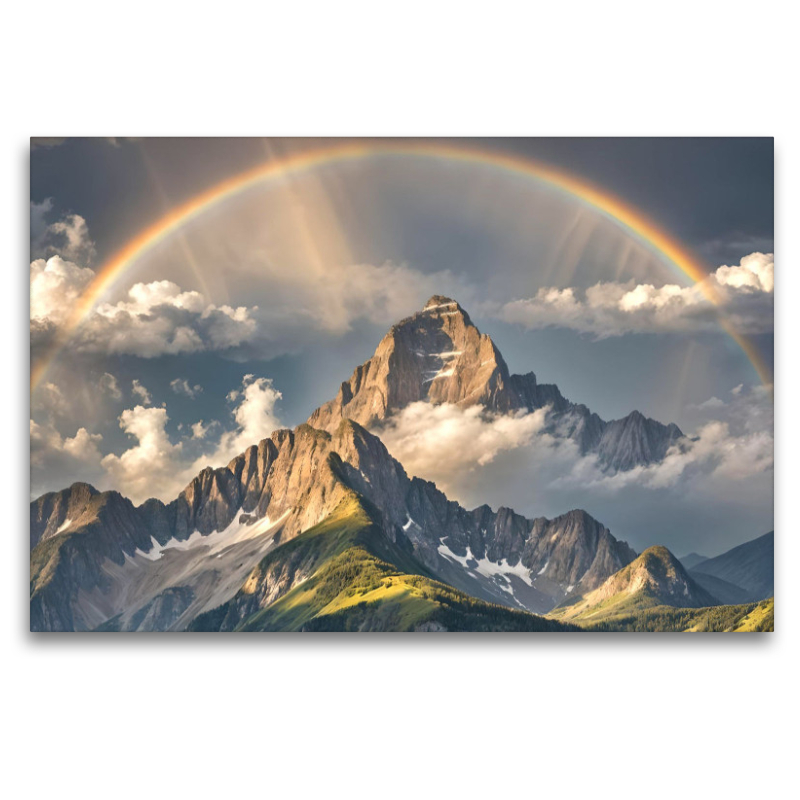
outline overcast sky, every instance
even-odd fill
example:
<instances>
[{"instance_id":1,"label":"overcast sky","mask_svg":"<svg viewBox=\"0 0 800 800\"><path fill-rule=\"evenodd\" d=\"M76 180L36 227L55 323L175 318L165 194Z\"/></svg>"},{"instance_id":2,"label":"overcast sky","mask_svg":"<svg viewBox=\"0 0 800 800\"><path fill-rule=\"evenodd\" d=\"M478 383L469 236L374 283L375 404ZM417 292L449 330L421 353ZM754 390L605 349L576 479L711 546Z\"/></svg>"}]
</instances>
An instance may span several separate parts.
<instances>
[{"instance_id":1,"label":"overcast sky","mask_svg":"<svg viewBox=\"0 0 800 800\"><path fill-rule=\"evenodd\" d=\"M356 365L368 358L391 323L416 310L436 291L456 297L483 331L492 335L513 372L534 371L542 382L556 382L565 395L611 420L636 408L664 422L674 421L697 441L693 452L660 472L636 474L612 485L574 454L554 450L528 419L516 439L494 439L495 429L473 429L481 441L499 442L490 464L478 464L479 454L447 469L422 457L413 467L466 504L508 505L534 517L583 507L638 549L660 541L677 552L716 553L772 527L772 404L749 360L719 325L719 313L746 335L768 365L772 362L773 147L771 139L477 140L471 145L533 157L591 181L626 200L695 251L706 265L721 308L710 307L702 292L639 239L576 199L489 166L388 155L329 165L253 189L203 214L132 266L88 318L32 396L32 496L82 480L124 492L138 502L153 494L169 499L204 464L219 465L278 426L295 426L335 393ZM319 142L241 139L95 140L37 142L31 152L31 303L33 356L41 352L106 258L170 208L245 168ZM402 429L393 444L402 453Z\"/></svg>"}]
</instances>

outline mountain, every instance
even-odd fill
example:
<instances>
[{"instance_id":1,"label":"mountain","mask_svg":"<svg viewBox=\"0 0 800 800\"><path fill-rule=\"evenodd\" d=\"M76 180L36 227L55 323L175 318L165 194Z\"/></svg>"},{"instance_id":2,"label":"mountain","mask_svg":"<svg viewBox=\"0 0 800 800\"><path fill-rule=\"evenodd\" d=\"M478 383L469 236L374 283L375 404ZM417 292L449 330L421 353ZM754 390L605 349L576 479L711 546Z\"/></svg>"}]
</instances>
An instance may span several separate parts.
<instances>
[{"instance_id":1,"label":"mountain","mask_svg":"<svg viewBox=\"0 0 800 800\"><path fill-rule=\"evenodd\" d=\"M596 452L601 464L613 472L661 461L670 447L684 437L677 425L664 425L635 411L622 419L606 422L583 405L569 402L554 384L539 384L533 372L522 375L511 374L501 354L491 338L477 329L464 309L450 298L435 294L421 311L393 326L380 342L373 356L355 369L349 381L342 383L337 396L317 409L307 421L312 427L333 432L343 418L350 418L367 428L379 431L383 421L413 402L450 403L465 407L480 405L490 412L505 414L551 407L549 428L552 433L575 439L583 453Z\"/></svg>"},{"instance_id":2,"label":"mountain","mask_svg":"<svg viewBox=\"0 0 800 800\"><path fill-rule=\"evenodd\" d=\"M697 567L702 562L708 560L709 557L693 552L679 558L679 559L682 564L687 570L691 570Z\"/></svg>"},{"instance_id":3,"label":"mountain","mask_svg":"<svg viewBox=\"0 0 800 800\"><path fill-rule=\"evenodd\" d=\"M736 585L747 592L749 600L760 600L770 597L774 594L774 532L770 532L760 537L733 548L721 555L706 560L696 566L693 571Z\"/></svg>"},{"instance_id":4,"label":"mountain","mask_svg":"<svg viewBox=\"0 0 800 800\"><path fill-rule=\"evenodd\" d=\"M408 552L386 538L378 510L352 492L322 522L270 553L254 568L236 595L223 605L197 617L189 627L193 631L567 631L573 628L535 615L480 601L430 578Z\"/></svg>"},{"instance_id":5,"label":"mountain","mask_svg":"<svg viewBox=\"0 0 800 800\"><path fill-rule=\"evenodd\" d=\"M181 630L238 597L264 558L284 559L287 545L317 527L352 495L371 508L370 525L379 528L391 552L367 550L368 556L405 575L416 575L483 602L542 615L566 600L586 597L637 557L635 552L584 511L576 509L555 518L528 519L507 508L479 507L469 511L446 497L433 483L409 476L366 425L375 427L413 401L478 405L493 413L515 413L549 406L550 431L577 440L584 452L596 452L608 469L623 469L660 459L682 435L675 426L664 426L635 412L622 420L605 422L585 407L566 400L555 385L538 384L534 374L512 375L491 338L480 333L457 301L434 295L422 311L392 327L369 360L341 388L337 397L314 412L307 424L274 433L235 458L224 468L205 468L170 504L151 499L137 507L117 492L100 492L85 483L44 495L31 504L31 630ZM405 553L410 561L402 564L396 553ZM428 587L438 598L444 590Z\"/></svg>"},{"instance_id":6,"label":"mountain","mask_svg":"<svg viewBox=\"0 0 800 800\"><path fill-rule=\"evenodd\" d=\"M629 564L610 577L598 588L582 595L567 599L550 614L553 618L572 621L585 625L616 621L658 606L667 606L683 608L697 608L720 605L720 601L711 595L691 577L672 553L662 545L649 548Z\"/></svg>"},{"instance_id":7,"label":"mountain","mask_svg":"<svg viewBox=\"0 0 800 800\"><path fill-rule=\"evenodd\" d=\"M725 604L742 604L752 600L751 593L741 587L724 580L703 573L696 570L688 570L689 574L695 582L720 601Z\"/></svg>"},{"instance_id":8,"label":"mountain","mask_svg":"<svg viewBox=\"0 0 800 800\"><path fill-rule=\"evenodd\" d=\"M557 518L529 520L503 507L494 512L487 505L468 511L446 497L432 483L409 477L376 436L346 418L332 434L304 424L292 431L280 429L221 468L204 470L168 505L152 499L137 508L116 492L98 492L82 483L32 502L31 607L31 630L90 630L111 621L121 630L181 630L197 616L230 600L264 556L317 525L353 492L379 510L380 525L388 541L408 552L426 573L484 601L541 613L550 609L570 592L591 590L635 557L635 553L585 512L574 511Z\"/></svg>"}]
</instances>

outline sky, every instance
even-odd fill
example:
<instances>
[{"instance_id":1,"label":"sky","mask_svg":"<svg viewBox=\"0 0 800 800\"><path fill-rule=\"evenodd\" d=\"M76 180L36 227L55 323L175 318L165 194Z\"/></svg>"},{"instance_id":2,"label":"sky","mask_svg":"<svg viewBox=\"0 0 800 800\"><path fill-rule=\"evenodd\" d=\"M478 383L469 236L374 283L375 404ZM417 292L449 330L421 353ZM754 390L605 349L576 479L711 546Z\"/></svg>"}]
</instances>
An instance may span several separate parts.
<instances>
[{"instance_id":1,"label":"sky","mask_svg":"<svg viewBox=\"0 0 800 800\"><path fill-rule=\"evenodd\" d=\"M389 446L411 472L433 480L464 505L507 505L529 516L554 516L577 506L585 509L638 549L660 542L677 552L715 553L772 529L772 398L750 361L726 330L739 331L770 369L773 357L773 145L771 139L454 139L453 145L534 160L614 193L696 254L708 276L700 287L637 235L573 196L490 164L374 153L351 161L326 163L258 185L200 214L132 263L99 299L50 365L31 397L31 497L84 479L103 489L116 488L138 503L153 495L169 501L204 465L220 466L277 427L297 426L369 357L390 325L415 311L435 292L456 297L482 331L493 336L512 372L530 372L610 420L636 409L665 423L676 422L693 444L657 469L609 478L588 461L547 439L532 416L507 432L495 420L463 418L458 428L473 435L469 442L447 440L449 409L419 409L397 421ZM331 141L244 139L51 139L31 142L31 342L33 363L42 357L109 258L145 228L182 203L242 171ZM440 443L471 455L449 464L416 445L423 423L429 448ZM710 305L703 290L715 292L719 306Z\"/></svg>"}]
</instances>

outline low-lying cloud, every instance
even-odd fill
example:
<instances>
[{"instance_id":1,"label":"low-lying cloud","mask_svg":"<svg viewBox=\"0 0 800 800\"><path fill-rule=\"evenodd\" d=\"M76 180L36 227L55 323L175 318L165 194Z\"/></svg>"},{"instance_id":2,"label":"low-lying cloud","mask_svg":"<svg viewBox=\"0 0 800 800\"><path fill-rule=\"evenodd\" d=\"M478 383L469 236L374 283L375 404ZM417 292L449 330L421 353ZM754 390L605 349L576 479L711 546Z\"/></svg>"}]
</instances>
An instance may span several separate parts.
<instances>
[{"instance_id":1,"label":"low-lying cloud","mask_svg":"<svg viewBox=\"0 0 800 800\"><path fill-rule=\"evenodd\" d=\"M551 435L545 410L514 417L495 416L478 409L416 402L390 420L377 434L411 475L434 481L443 492L469 508L488 502L492 507L505 506L529 516L555 516L573 508L583 508L640 548L660 541L672 547L689 547L693 536L723 537L738 525L753 524L752 536L765 532L757 528L758 520L769 518L773 464L772 402L768 389L735 387L729 397L696 409L697 427L692 435L672 448L661 463L617 473L605 473L594 454L582 455L574 441ZM679 519L681 528L672 528Z\"/></svg>"},{"instance_id":2,"label":"low-lying cloud","mask_svg":"<svg viewBox=\"0 0 800 800\"><path fill-rule=\"evenodd\" d=\"M499 454L529 446L542 434L546 421L546 409L515 415L490 415L480 406L464 408L451 404L432 405L426 402L415 402L406 407L373 432L380 436L392 455L401 462L410 474L433 481L447 494L458 497L464 475L477 471L488 472L485 468L492 464Z\"/></svg>"}]
</instances>

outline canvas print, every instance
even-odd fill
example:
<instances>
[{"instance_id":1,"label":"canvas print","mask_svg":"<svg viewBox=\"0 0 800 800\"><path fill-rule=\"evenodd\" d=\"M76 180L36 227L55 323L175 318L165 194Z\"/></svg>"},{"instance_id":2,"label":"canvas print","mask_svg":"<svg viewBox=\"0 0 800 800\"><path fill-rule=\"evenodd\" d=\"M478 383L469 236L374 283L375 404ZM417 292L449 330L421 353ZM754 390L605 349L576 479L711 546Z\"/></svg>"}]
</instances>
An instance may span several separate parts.
<instances>
[{"instance_id":1,"label":"canvas print","mask_svg":"<svg viewBox=\"0 0 800 800\"><path fill-rule=\"evenodd\" d=\"M773 630L773 141L765 138L495 139L32 138L30 142L30 630L42 632L759 632Z\"/></svg>"}]
</instances>

